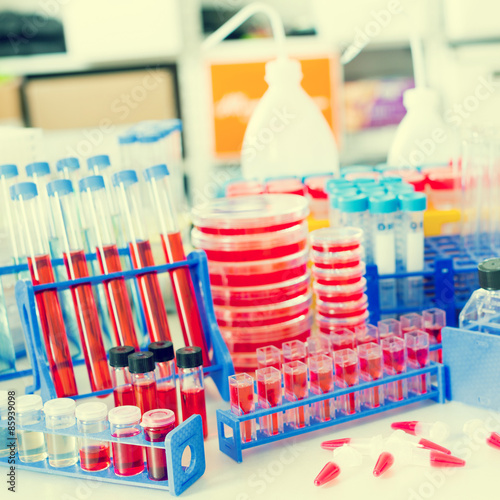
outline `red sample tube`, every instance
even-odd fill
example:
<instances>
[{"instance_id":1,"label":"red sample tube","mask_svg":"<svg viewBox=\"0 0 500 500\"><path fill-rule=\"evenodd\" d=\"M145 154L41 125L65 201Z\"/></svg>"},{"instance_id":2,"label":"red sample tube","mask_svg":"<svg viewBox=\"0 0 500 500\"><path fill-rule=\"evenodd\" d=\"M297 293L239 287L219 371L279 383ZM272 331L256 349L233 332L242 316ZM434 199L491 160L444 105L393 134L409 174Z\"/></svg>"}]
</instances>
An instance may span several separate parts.
<instances>
[{"instance_id":1,"label":"red sample tube","mask_svg":"<svg viewBox=\"0 0 500 500\"><path fill-rule=\"evenodd\" d=\"M339 351L345 349L350 349L354 350L356 347L356 339L353 331L346 328L342 328L330 334L330 339L333 351Z\"/></svg>"},{"instance_id":2,"label":"red sample tube","mask_svg":"<svg viewBox=\"0 0 500 500\"><path fill-rule=\"evenodd\" d=\"M283 356L283 360L286 364L286 362L295 361L299 361L305 364L307 357L307 352L306 345L303 341L295 340L293 341L285 342L282 344Z\"/></svg>"},{"instance_id":3,"label":"red sample tube","mask_svg":"<svg viewBox=\"0 0 500 500\"><path fill-rule=\"evenodd\" d=\"M334 388L334 384L333 363L332 358L323 354L313 356L308 359L310 384L310 392L313 394L324 394L333 392ZM335 408L334 399L332 398L314 404L314 411L316 418L323 422L328 421L335 417Z\"/></svg>"},{"instance_id":4,"label":"red sample tube","mask_svg":"<svg viewBox=\"0 0 500 500\"><path fill-rule=\"evenodd\" d=\"M423 329L423 318L420 314L414 313L410 313L405 315L400 316L401 330L402 335L403 335L411 331L419 330Z\"/></svg>"},{"instance_id":5,"label":"red sample tube","mask_svg":"<svg viewBox=\"0 0 500 500\"><path fill-rule=\"evenodd\" d=\"M406 372L405 345L405 341L401 338L392 336L381 340L381 345L383 354L384 372L389 375L397 375ZM387 384L387 398L393 401L402 401L407 395L407 385L406 380L398 380L398 381Z\"/></svg>"},{"instance_id":6,"label":"red sample tube","mask_svg":"<svg viewBox=\"0 0 500 500\"><path fill-rule=\"evenodd\" d=\"M281 370L281 350L275 346L271 345L269 346L263 347L256 349L256 354L258 366L259 369L267 367L273 367L277 369L277 370Z\"/></svg>"},{"instance_id":7,"label":"red sample tube","mask_svg":"<svg viewBox=\"0 0 500 500\"><path fill-rule=\"evenodd\" d=\"M101 273L105 275L122 271L121 263L117 245L115 243L115 238L108 198L103 177L99 175L84 177L79 182L82 206L86 214L86 218L89 227L87 232L90 246L96 249L96 253ZM133 319L129 296L124 278L116 278L104 282L104 290L114 334L117 345L131 345L138 351L139 347Z\"/></svg>"},{"instance_id":8,"label":"red sample tube","mask_svg":"<svg viewBox=\"0 0 500 500\"><path fill-rule=\"evenodd\" d=\"M126 444L118 442L112 442L112 449L114 473L119 476L133 476L141 473L144 469L144 456L143 447L136 445ZM119 439L136 436L141 432L140 422L141 420L141 410L135 406L121 406L110 410L108 417L110 425L111 435Z\"/></svg>"},{"instance_id":9,"label":"red sample tube","mask_svg":"<svg viewBox=\"0 0 500 500\"><path fill-rule=\"evenodd\" d=\"M340 388L352 387L359 384L358 359L356 352L351 349L344 349L334 353L334 360L336 380L336 385ZM357 393L353 392L337 398L339 411L347 415L351 415L360 411L360 399Z\"/></svg>"},{"instance_id":10,"label":"red sample tube","mask_svg":"<svg viewBox=\"0 0 500 500\"><path fill-rule=\"evenodd\" d=\"M175 371L175 356L172 342L168 341L162 341L149 344L148 349L153 355L156 366L155 370L157 393L157 400L158 408L171 410L175 416L175 425L178 425L178 416L177 397Z\"/></svg>"},{"instance_id":11,"label":"red sample tube","mask_svg":"<svg viewBox=\"0 0 500 500\"><path fill-rule=\"evenodd\" d=\"M80 284L70 288L75 309L81 342L92 391L99 391L111 388L112 384L103 341L94 294L90 284ZM68 279L72 280L89 277L89 272L81 238L81 233L76 212L76 206L71 181L63 179L50 182L46 187L51 201L52 216L55 223L57 234L63 253Z\"/></svg>"},{"instance_id":12,"label":"red sample tube","mask_svg":"<svg viewBox=\"0 0 500 500\"><path fill-rule=\"evenodd\" d=\"M415 330L405 334L406 354L408 368L415 369L423 368L429 366L430 361L429 350L429 334L420 330ZM430 379L428 373L419 376L410 378L408 381L410 391L418 395L427 393Z\"/></svg>"},{"instance_id":13,"label":"red sample tube","mask_svg":"<svg viewBox=\"0 0 500 500\"><path fill-rule=\"evenodd\" d=\"M172 195L169 182L169 173L166 165L162 164L144 170L144 175L148 184L156 213L156 218L164 252L167 263L173 263L186 260ZM210 366L209 354L192 280L189 268L185 267L170 271L173 293L186 346L198 346L202 348L203 362L204 366Z\"/></svg>"},{"instance_id":14,"label":"red sample tube","mask_svg":"<svg viewBox=\"0 0 500 500\"><path fill-rule=\"evenodd\" d=\"M113 386L113 392L115 407L122 406L135 406L135 399L134 390L131 377L128 366L128 357L135 352L134 348L131 346L119 346L110 349L108 353L109 357L109 362L111 369L111 375Z\"/></svg>"},{"instance_id":15,"label":"red sample tube","mask_svg":"<svg viewBox=\"0 0 500 500\"><path fill-rule=\"evenodd\" d=\"M129 370L131 375L136 404L140 409L142 414L148 411L158 408L157 398L156 379L154 371L155 367L153 352L140 352L131 354L128 359L129 363Z\"/></svg>"},{"instance_id":16,"label":"red sample tube","mask_svg":"<svg viewBox=\"0 0 500 500\"><path fill-rule=\"evenodd\" d=\"M254 378L245 373L229 376L230 404L231 410L235 415L239 416L253 413L255 409L254 396ZM255 439L255 419L245 421L240 423L241 439L244 444Z\"/></svg>"},{"instance_id":17,"label":"red sample tube","mask_svg":"<svg viewBox=\"0 0 500 500\"><path fill-rule=\"evenodd\" d=\"M305 399L308 394L307 365L300 361L292 361L283 364L284 380L284 392L286 401L296 401ZM309 409L306 405L294 408L288 411L288 422L295 428L303 428L309 424Z\"/></svg>"},{"instance_id":18,"label":"red sample tube","mask_svg":"<svg viewBox=\"0 0 500 500\"><path fill-rule=\"evenodd\" d=\"M429 334L429 340L431 345L435 344L439 344L442 342L441 333L443 327L446 326L446 313L444 310L437 308L433 308L422 311L422 313L424 330ZM431 352L431 360L442 363L442 350L440 350Z\"/></svg>"},{"instance_id":19,"label":"red sample tube","mask_svg":"<svg viewBox=\"0 0 500 500\"><path fill-rule=\"evenodd\" d=\"M180 387L183 421L187 420L191 415L198 414L202 417L204 439L208 436L207 418L203 374L202 366L203 362L202 351L200 347L194 346L189 346L176 350L176 357L180 383Z\"/></svg>"},{"instance_id":20,"label":"red sample tube","mask_svg":"<svg viewBox=\"0 0 500 500\"><path fill-rule=\"evenodd\" d=\"M112 180L115 187L126 239L129 243L129 248L134 269L142 269L155 265L150 243L143 228L143 218L139 207L138 178L135 170L124 170L113 175ZM166 311L157 274L156 272L148 272L137 277L140 295L150 340L154 341L171 340Z\"/></svg>"},{"instance_id":21,"label":"red sample tube","mask_svg":"<svg viewBox=\"0 0 500 500\"><path fill-rule=\"evenodd\" d=\"M153 443L164 443L167 434L175 428L175 415L171 410L165 409L158 409L146 412L142 417L141 425L144 430L144 434L146 441ZM149 478L156 481L168 480L167 462L164 444L160 447L156 447L150 446L146 447L147 470Z\"/></svg>"},{"instance_id":22,"label":"red sample tube","mask_svg":"<svg viewBox=\"0 0 500 500\"><path fill-rule=\"evenodd\" d=\"M402 337L401 328L401 324L398 320L391 318L387 318L389 319L382 320L378 322L379 337L379 341L392 336Z\"/></svg>"},{"instance_id":23,"label":"red sample tube","mask_svg":"<svg viewBox=\"0 0 500 500\"><path fill-rule=\"evenodd\" d=\"M360 377L362 381L367 382L378 380L382 378L383 374L382 349L377 343L367 343L358 346L357 351L359 362ZM376 386L370 389L366 389L362 394L362 404L368 408L377 408L384 402L383 389L383 385L379 386Z\"/></svg>"},{"instance_id":24,"label":"red sample tube","mask_svg":"<svg viewBox=\"0 0 500 500\"><path fill-rule=\"evenodd\" d=\"M331 356L332 352L331 340L328 334L319 333L317 336L309 338L306 343L307 352L307 356L311 357L323 354L324 355Z\"/></svg>"},{"instance_id":25,"label":"red sample tube","mask_svg":"<svg viewBox=\"0 0 500 500\"><path fill-rule=\"evenodd\" d=\"M10 189L10 196L15 202L16 209L21 220L21 231L28 250L28 264L33 286L56 282L49 254L48 241L48 233L44 221L48 214L44 214L42 204L38 202L37 186L29 181L12 185ZM69 397L78 394L62 311L57 292L56 290L48 290L41 292L36 292L35 295L47 358L57 397ZM6 213L7 219L11 220L10 213ZM6 204L9 210L10 205Z\"/></svg>"},{"instance_id":26,"label":"red sample tube","mask_svg":"<svg viewBox=\"0 0 500 500\"><path fill-rule=\"evenodd\" d=\"M277 407L282 404L282 380L281 371L273 366L261 368L256 371L258 402L260 408L265 409ZM273 436L283 432L283 413L280 411L266 416L260 417L259 423L261 431L268 436Z\"/></svg>"}]
</instances>

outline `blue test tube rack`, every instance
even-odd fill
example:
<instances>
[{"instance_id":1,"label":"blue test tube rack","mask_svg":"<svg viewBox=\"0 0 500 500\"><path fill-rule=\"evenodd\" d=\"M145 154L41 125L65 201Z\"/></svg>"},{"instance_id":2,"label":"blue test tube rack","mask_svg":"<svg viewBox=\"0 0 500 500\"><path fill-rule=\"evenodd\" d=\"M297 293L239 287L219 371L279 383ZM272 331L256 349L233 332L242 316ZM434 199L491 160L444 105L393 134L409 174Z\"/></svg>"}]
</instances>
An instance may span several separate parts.
<instances>
[{"instance_id":1,"label":"blue test tube rack","mask_svg":"<svg viewBox=\"0 0 500 500\"><path fill-rule=\"evenodd\" d=\"M444 366L438 363L431 362L429 366L421 369L408 369L405 373L393 376L385 376L380 380L369 382L364 382L357 385L343 389L336 389L332 392L318 395L310 395L301 401L286 402L277 407L265 409L258 409L254 412L245 415L237 416L229 410L217 409L217 426L220 452L221 451L240 464L243 460L242 451L248 449L304 434L321 429L355 421L362 418L379 414L425 400L433 400L441 404L445 403L445 375ZM377 408L363 408L359 412L349 415L342 415L327 421L320 421L312 417L308 426L298 429L285 422L283 432L273 436L265 435L259 428L259 418L269 415L283 413L284 423L287 410L300 407L309 407L315 403L376 387L383 386L390 383L415 377L428 373L435 381L425 394L416 395L411 393L403 401L389 402L389 401ZM255 440L243 443L241 437L240 423L255 419L257 431ZM440 343L430 347L431 352L441 348Z\"/></svg>"},{"instance_id":2,"label":"blue test tube rack","mask_svg":"<svg viewBox=\"0 0 500 500\"><path fill-rule=\"evenodd\" d=\"M172 496L178 496L195 482L205 473L205 458L203 437L202 420L199 415L193 415L174 429L167 435L164 443L147 441L142 434L132 437L118 439L112 436L109 430L93 434L86 434L86 437L104 441L158 448L165 447L167 462L168 480L162 481L156 481L149 479L146 470L140 474L128 477L115 475L112 464L107 470L95 472L87 472L82 470L78 464L73 466L60 468L50 466L47 459L39 462L27 463L21 462L17 454L15 456L15 469L26 470L80 479L90 479L104 482L164 490L168 490ZM68 436L81 437L75 425L65 429L48 429L43 422L31 425L20 425L16 423L16 430L31 431ZM190 448L191 458L189 466L182 466L182 457L186 448ZM11 467L10 457L0 458L0 466ZM7 428L7 420L0 420L0 427Z\"/></svg>"},{"instance_id":3,"label":"blue test tube rack","mask_svg":"<svg viewBox=\"0 0 500 500\"><path fill-rule=\"evenodd\" d=\"M213 353L211 366L204 368L204 374L212 378L222 398L228 402L229 395L228 377L235 373L229 352L221 336L215 317L209 281L208 266L205 251L197 250L190 253L185 261L104 275L93 276L84 278L34 286L29 280L19 280L16 285L16 298L28 352L31 360L33 379L33 384L26 388L26 393L32 393L40 389L43 400L52 399L56 397L55 387L51 378L46 360L44 347L38 322L35 297L36 292L46 290L64 290L79 284L90 284L94 286L104 283L115 278L133 279L141 275L154 272L161 274L182 267L188 267L191 274L198 307L208 347ZM111 389L101 391L75 395L73 399L111 394Z\"/></svg>"}]
</instances>

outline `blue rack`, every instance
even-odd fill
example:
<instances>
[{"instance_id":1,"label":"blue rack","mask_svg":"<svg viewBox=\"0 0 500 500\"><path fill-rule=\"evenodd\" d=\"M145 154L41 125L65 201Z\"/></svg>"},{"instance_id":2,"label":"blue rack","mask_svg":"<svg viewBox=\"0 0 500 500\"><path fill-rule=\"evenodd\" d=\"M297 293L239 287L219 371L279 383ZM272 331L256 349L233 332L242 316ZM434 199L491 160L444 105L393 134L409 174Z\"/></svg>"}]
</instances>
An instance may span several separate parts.
<instances>
[{"instance_id":1,"label":"blue rack","mask_svg":"<svg viewBox=\"0 0 500 500\"><path fill-rule=\"evenodd\" d=\"M204 474L206 465L204 449L202 420L199 415L193 415L174 429L167 435L164 443L158 442L154 443L146 441L143 435L118 439L112 436L109 430L99 433L85 435L90 438L94 438L102 441L117 442L148 447L165 447L167 461L168 481L154 481L148 478L147 471L135 476L124 477L115 475L112 466L103 471L95 472L86 472L81 469L78 464L69 467L59 468L50 466L47 459L39 462L29 463L22 463L16 453L15 458L15 468L50 474L82 479L94 478L104 482L164 490L168 490L174 496L179 495L188 488ZM16 423L16 430L40 432L68 436L80 437L76 425L69 428L56 430L46 428L43 422L38 424L21 426ZM190 448L191 460L189 466L182 466L182 457L186 448ZM0 458L0 466L10 467L9 457ZM7 420L0 421L0 427L7 427Z\"/></svg>"},{"instance_id":2,"label":"blue rack","mask_svg":"<svg viewBox=\"0 0 500 500\"><path fill-rule=\"evenodd\" d=\"M457 325L457 316L474 290L478 288L477 264L485 259L499 256L498 252L485 243L476 251L468 250L462 245L460 236L456 235L425 238L425 263L423 272L407 273L398 272L394 274L379 276L376 265L368 265L366 271L367 287L370 315L370 322L376 324L380 319L382 315L397 315L412 312L420 312L424 308L437 307L446 311L448 325L453 326ZM423 278L423 284L424 294L423 307L409 307L399 306L393 309L381 309L379 297L379 281L389 279L401 279L418 275Z\"/></svg>"},{"instance_id":3,"label":"blue rack","mask_svg":"<svg viewBox=\"0 0 500 500\"><path fill-rule=\"evenodd\" d=\"M219 449L238 463L242 462L242 451L248 449L329 427L353 421L425 400L433 400L441 404L445 402L445 372L442 364L431 362L429 367L416 370L408 370L406 373L394 376L384 376L381 380L361 383L355 386L320 395L311 395L305 399L293 402L287 402L277 407L266 409L258 409L252 413L240 416L235 415L229 410L217 410L217 420L219 443ZM323 422L311 417L310 424L306 427L297 429L285 423L283 432L274 436L267 436L259 429L256 433L256 439L250 442L242 443L240 425L244 421L255 420L257 430L259 426L259 418L270 414L284 413L288 410L299 407L307 407L315 403L376 387L424 374L435 376L435 383L426 394L418 395L409 394L407 398L401 401L387 403L375 409L362 408L360 412L346 416L342 416ZM442 348L440 344L432 346L431 350ZM230 429L232 433L226 433L226 426Z\"/></svg>"},{"instance_id":4,"label":"blue rack","mask_svg":"<svg viewBox=\"0 0 500 500\"><path fill-rule=\"evenodd\" d=\"M203 369L204 373L213 379L222 398L228 402L229 396L228 377L234 373L234 369L229 352L222 338L215 318L209 281L208 267L206 255L203 251L199 250L190 253L185 261L104 275L90 277L35 286L29 280L19 280L16 285L16 298L23 328L28 353L32 363L33 384L25 389L28 394L41 389L42 399L51 399L56 397L55 389L49 371L45 356L45 352L37 317L35 297L36 292L46 290L53 290L62 291L79 284L90 284L95 286L116 278L133 279L144 274L155 272L159 274L168 272L177 268L188 267L190 271L204 331L206 335L208 347L212 347L212 365ZM73 399L110 394L112 389L73 396Z\"/></svg>"}]
</instances>

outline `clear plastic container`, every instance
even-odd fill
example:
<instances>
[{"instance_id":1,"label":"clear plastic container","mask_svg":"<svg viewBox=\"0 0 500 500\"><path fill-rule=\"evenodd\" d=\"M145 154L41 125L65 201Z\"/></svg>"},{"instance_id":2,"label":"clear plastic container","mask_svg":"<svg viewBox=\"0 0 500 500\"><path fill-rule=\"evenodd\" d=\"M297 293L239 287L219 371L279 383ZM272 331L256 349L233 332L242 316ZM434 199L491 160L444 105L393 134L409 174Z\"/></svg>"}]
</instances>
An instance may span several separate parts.
<instances>
[{"instance_id":1,"label":"clear plastic container","mask_svg":"<svg viewBox=\"0 0 500 500\"><path fill-rule=\"evenodd\" d=\"M318 328L321 333L329 334L343 328L348 328L353 330L358 327L365 325L368 319L369 315L368 310L358 315L342 318L338 318L326 317L319 314L316 315L316 320Z\"/></svg>"},{"instance_id":2,"label":"clear plastic container","mask_svg":"<svg viewBox=\"0 0 500 500\"><path fill-rule=\"evenodd\" d=\"M269 367L273 367L278 370L281 370L281 361L282 355L281 350L274 346L265 346L267 347L258 348L256 351L256 357L259 369Z\"/></svg>"},{"instance_id":3,"label":"clear plastic container","mask_svg":"<svg viewBox=\"0 0 500 500\"><path fill-rule=\"evenodd\" d=\"M363 239L363 230L359 228L349 227L344 227L340 228L327 228L315 230L310 233L310 242L312 250L320 252L339 252L356 250L361 246Z\"/></svg>"},{"instance_id":4,"label":"clear plastic container","mask_svg":"<svg viewBox=\"0 0 500 500\"><path fill-rule=\"evenodd\" d=\"M257 387L257 391L259 407L265 409L276 407L282 405L282 379L281 370L271 366L259 368L256 373ZM270 436L280 434L283 430L283 415L281 411L276 413L259 418L260 429L265 435Z\"/></svg>"},{"instance_id":5,"label":"clear plastic container","mask_svg":"<svg viewBox=\"0 0 500 500\"><path fill-rule=\"evenodd\" d=\"M75 414L76 414L78 430L81 436L79 441L80 466L84 471L94 472L103 470L108 468L111 465L109 441L98 440L85 437L86 434L90 434L102 432L108 429L108 421L107 417L108 411L106 404L97 402L85 403L77 406Z\"/></svg>"},{"instance_id":6,"label":"clear plastic container","mask_svg":"<svg viewBox=\"0 0 500 500\"><path fill-rule=\"evenodd\" d=\"M47 451L44 433L17 429L17 445L19 460L22 462L29 463L42 461L47 458ZM40 396L36 395L24 395L17 398L16 403L16 421L19 426L38 424L43 421L42 410L43 404Z\"/></svg>"},{"instance_id":7,"label":"clear plastic container","mask_svg":"<svg viewBox=\"0 0 500 500\"><path fill-rule=\"evenodd\" d=\"M323 285L341 286L342 285L351 285L359 283L366 271L364 263L359 264L361 265L350 268L338 269L325 269L319 268L313 265L311 269L313 277L315 278L316 283Z\"/></svg>"},{"instance_id":8,"label":"clear plastic container","mask_svg":"<svg viewBox=\"0 0 500 500\"><path fill-rule=\"evenodd\" d=\"M313 283L313 290L320 301L325 302L333 302L331 303L358 301L361 300L366 289L366 278L361 278L357 283L350 285L323 285L317 282Z\"/></svg>"},{"instance_id":9,"label":"clear plastic container","mask_svg":"<svg viewBox=\"0 0 500 500\"><path fill-rule=\"evenodd\" d=\"M250 306L269 305L273 304L281 300L286 301L302 295L307 292L310 282L311 274L308 270L305 274L277 284L261 285L249 287L237 287L211 286L212 298L215 306L219 306L246 307Z\"/></svg>"},{"instance_id":10,"label":"clear plastic container","mask_svg":"<svg viewBox=\"0 0 500 500\"><path fill-rule=\"evenodd\" d=\"M109 358L109 364L111 368L111 377L113 384L113 393L115 406L135 406L135 399L134 390L131 377L128 366L128 357L136 351L133 346L119 346L110 349L108 352Z\"/></svg>"},{"instance_id":11,"label":"clear plastic container","mask_svg":"<svg viewBox=\"0 0 500 500\"><path fill-rule=\"evenodd\" d=\"M158 408L154 355L152 352L139 352L131 354L128 358L129 365L136 404L140 409L142 413Z\"/></svg>"},{"instance_id":12,"label":"clear plastic container","mask_svg":"<svg viewBox=\"0 0 500 500\"><path fill-rule=\"evenodd\" d=\"M306 218L309 213L307 198L283 194L267 195L217 199L194 207L191 213L193 225L201 232L210 234L231 235L245 235L272 232L286 228L301 222Z\"/></svg>"},{"instance_id":13,"label":"clear plastic container","mask_svg":"<svg viewBox=\"0 0 500 500\"><path fill-rule=\"evenodd\" d=\"M78 462L78 448L75 436L66 436L49 433L45 433L45 437L47 445L49 464L53 467L66 467L74 465ZM46 402L43 408L45 416L45 424L47 428L57 430L66 429L75 425L76 421L75 414L76 403L71 399L67 398L58 398Z\"/></svg>"},{"instance_id":14,"label":"clear plastic container","mask_svg":"<svg viewBox=\"0 0 500 500\"><path fill-rule=\"evenodd\" d=\"M363 294L362 298L358 300L345 302L324 302L318 299L316 302L316 311L324 317L333 318L345 318L359 315L366 311L368 307L368 300L366 294Z\"/></svg>"},{"instance_id":15,"label":"clear plastic container","mask_svg":"<svg viewBox=\"0 0 500 500\"><path fill-rule=\"evenodd\" d=\"M240 416L255 412L254 379L249 374L243 373L229 376L230 407L233 414ZM256 434L256 421L253 419L240 423L241 441L245 443L255 440Z\"/></svg>"},{"instance_id":16,"label":"clear plastic container","mask_svg":"<svg viewBox=\"0 0 500 500\"><path fill-rule=\"evenodd\" d=\"M339 269L355 267L360 265L364 255L363 249L361 247L354 250L334 252L320 252L313 250L311 253L311 258L317 268L328 269Z\"/></svg>"}]
</instances>

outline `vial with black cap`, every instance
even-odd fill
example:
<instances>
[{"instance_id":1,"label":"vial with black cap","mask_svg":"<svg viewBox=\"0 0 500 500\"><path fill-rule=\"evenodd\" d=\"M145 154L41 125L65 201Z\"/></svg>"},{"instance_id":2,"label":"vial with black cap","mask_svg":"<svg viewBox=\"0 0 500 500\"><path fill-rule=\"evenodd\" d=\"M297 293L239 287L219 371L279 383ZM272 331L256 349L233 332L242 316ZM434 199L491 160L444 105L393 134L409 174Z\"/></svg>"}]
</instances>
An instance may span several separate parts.
<instances>
[{"instance_id":1,"label":"vial with black cap","mask_svg":"<svg viewBox=\"0 0 500 500\"><path fill-rule=\"evenodd\" d=\"M460 314L459 319L459 324L460 328L465 328L486 333L500 334L500 258L493 258L484 261L478 265L478 271L480 288L474 292Z\"/></svg>"},{"instance_id":2,"label":"vial with black cap","mask_svg":"<svg viewBox=\"0 0 500 500\"><path fill-rule=\"evenodd\" d=\"M115 407L128 405L135 406L135 400L134 389L132 384L132 380L128 365L128 357L136 351L133 346L120 346L111 348L108 352L109 358L109 364L111 368L111 375L113 386L113 392Z\"/></svg>"},{"instance_id":3,"label":"vial with black cap","mask_svg":"<svg viewBox=\"0 0 500 500\"><path fill-rule=\"evenodd\" d=\"M131 375L136 404L140 409L142 414L148 411L158 408L157 400L156 379L154 371L155 369L154 354L149 352L139 352L130 354L128 358L129 368Z\"/></svg>"},{"instance_id":4,"label":"vial with black cap","mask_svg":"<svg viewBox=\"0 0 500 500\"><path fill-rule=\"evenodd\" d=\"M208 436L206 408L202 364L203 364L202 348L195 346L190 346L176 350L176 357L180 383L180 387L182 410L182 417L184 421L194 414L199 414L202 418L204 439Z\"/></svg>"}]
</instances>

